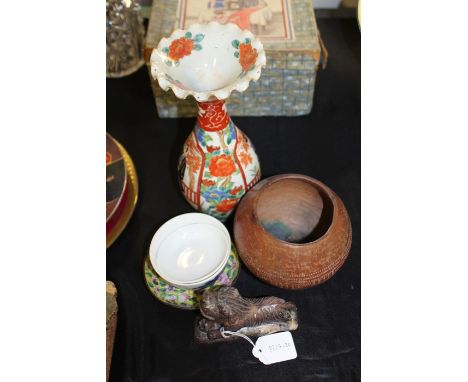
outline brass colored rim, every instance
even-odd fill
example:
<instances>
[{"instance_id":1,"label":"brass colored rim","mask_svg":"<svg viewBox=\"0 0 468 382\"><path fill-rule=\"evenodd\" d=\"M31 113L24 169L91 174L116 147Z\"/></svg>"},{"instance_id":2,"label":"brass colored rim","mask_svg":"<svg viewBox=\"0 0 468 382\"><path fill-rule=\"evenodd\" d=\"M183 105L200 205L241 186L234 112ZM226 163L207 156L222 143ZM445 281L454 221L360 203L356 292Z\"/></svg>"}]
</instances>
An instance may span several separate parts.
<instances>
[{"instance_id":1,"label":"brass colored rim","mask_svg":"<svg viewBox=\"0 0 468 382\"><path fill-rule=\"evenodd\" d=\"M137 203L139 190L138 185L138 179L135 167L133 162L130 156L124 147L120 143L116 141L117 144L122 153L126 167L129 180L128 187L128 198L126 202L126 205L118 222L113 228L106 236L106 248L110 247L120 235L123 231L128 223L133 213Z\"/></svg>"}]
</instances>

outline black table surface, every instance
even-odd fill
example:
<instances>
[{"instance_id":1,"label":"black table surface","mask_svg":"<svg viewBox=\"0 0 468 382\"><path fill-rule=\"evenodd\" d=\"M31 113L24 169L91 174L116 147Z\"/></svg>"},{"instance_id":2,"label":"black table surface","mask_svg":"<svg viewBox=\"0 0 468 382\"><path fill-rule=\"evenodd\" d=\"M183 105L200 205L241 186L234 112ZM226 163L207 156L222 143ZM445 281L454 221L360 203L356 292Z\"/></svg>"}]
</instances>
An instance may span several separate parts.
<instances>
[{"instance_id":1,"label":"black table surface","mask_svg":"<svg viewBox=\"0 0 468 382\"><path fill-rule=\"evenodd\" d=\"M343 200L352 219L353 239L351 251L344 265L333 278L321 285L302 291L287 291L263 283L242 266L236 286L245 297L274 295L294 302L298 306L299 328L292 333L298 355L297 359L267 366L260 363L251 353L252 347L245 341L200 346L194 343L193 334L195 312L169 307L156 300L146 288L143 276L143 263L152 235L163 222L179 214L193 211L178 189L176 165L183 142L193 128L195 119L158 119L146 67L123 79L107 79L107 131L123 144L134 160L139 178L139 200L133 216L124 232L107 251L107 280L113 281L118 289L118 321L110 377L110 381L315 381L360 381L360 96L360 34L355 19L319 19L318 24L330 56L327 69L318 72L312 112L305 117L233 117L234 121L250 138L255 145L262 167L263 177L284 173L302 173L321 180L335 191ZM232 234L232 218L226 224Z\"/></svg>"}]
</instances>

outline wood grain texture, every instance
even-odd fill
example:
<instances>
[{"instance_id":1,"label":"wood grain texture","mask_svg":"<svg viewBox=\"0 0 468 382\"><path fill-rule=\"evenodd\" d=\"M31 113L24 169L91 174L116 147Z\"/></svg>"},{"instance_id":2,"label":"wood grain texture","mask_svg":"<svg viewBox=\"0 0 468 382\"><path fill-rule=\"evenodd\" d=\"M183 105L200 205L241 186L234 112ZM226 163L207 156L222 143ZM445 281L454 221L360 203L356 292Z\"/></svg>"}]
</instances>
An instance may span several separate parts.
<instances>
[{"instance_id":1,"label":"wood grain texture","mask_svg":"<svg viewBox=\"0 0 468 382\"><path fill-rule=\"evenodd\" d=\"M300 174L285 174L268 178L257 184L242 200L237 209L234 222L234 238L240 257L252 273L262 280L275 286L287 289L303 289L322 283L332 277L342 265L348 255L351 246L352 236L350 219L342 201L332 190L317 180ZM319 221L307 241L299 244L279 239L266 230L262 225L259 218L259 200L269 193L268 188L281 189L281 184L285 182L290 202L284 197L284 203L296 204L295 193L291 185L291 180L313 186L319 193L323 201L323 210ZM304 195L304 188L300 187L299 194L301 199ZM286 222L291 218L285 215Z\"/></svg>"}]
</instances>

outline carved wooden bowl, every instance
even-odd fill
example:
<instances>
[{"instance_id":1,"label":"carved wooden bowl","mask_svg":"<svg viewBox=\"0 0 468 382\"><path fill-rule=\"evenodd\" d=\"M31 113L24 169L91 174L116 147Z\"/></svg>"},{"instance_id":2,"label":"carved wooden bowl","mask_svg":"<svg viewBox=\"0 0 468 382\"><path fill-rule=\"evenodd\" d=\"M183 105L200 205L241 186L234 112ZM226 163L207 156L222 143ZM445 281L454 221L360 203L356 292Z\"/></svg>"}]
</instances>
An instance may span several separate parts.
<instances>
[{"instance_id":1,"label":"carved wooden bowl","mask_svg":"<svg viewBox=\"0 0 468 382\"><path fill-rule=\"evenodd\" d=\"M240 257L252 273L265 282L286 289L303 289L322 283L332 277L343 264L349 252L352 239L351 223L343 202L332 190L318 180L300 174L285 174L268 178L260 182L247 193L241 201L237 209L234 222L234 238Z\"/></svg>"}]
</instances>

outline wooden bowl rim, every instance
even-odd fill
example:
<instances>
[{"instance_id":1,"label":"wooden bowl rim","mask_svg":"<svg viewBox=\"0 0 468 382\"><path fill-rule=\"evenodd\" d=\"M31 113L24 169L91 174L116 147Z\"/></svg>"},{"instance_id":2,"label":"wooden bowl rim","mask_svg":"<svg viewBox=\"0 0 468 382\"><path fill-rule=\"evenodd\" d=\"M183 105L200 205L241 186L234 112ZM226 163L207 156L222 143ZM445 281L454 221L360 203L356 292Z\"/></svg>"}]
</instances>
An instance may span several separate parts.
<instances>
[{"instance_id":1,"label":"wooden bowl rim","mask_svg":"<svg viewBox=\"0 0 468 382\"><path fill-rule=\"evenodd\" d=\"M306 175L290 173L292 174L284 174L273 176L264 180L267 183L255 194L252 206L253 214L255 221L255 223L263 233L269 236L275 241L289 246L300 247L306 247L317 243L323 240L325 240L330 233L338 213L338 208L336 200L337 198L336 194L327 186L323 183L316 179ZM296 243L290 242L280 239L273 235L264 228L259 219L257 213L257 209L258 199L265 190L272 185L280 181L286 180L287 179L296 179L305 181L319 190L323 191L331 201L333 206L333 216L330 225L325 233L315 240L305 243Z\"/></svg>"}]
</instances>

